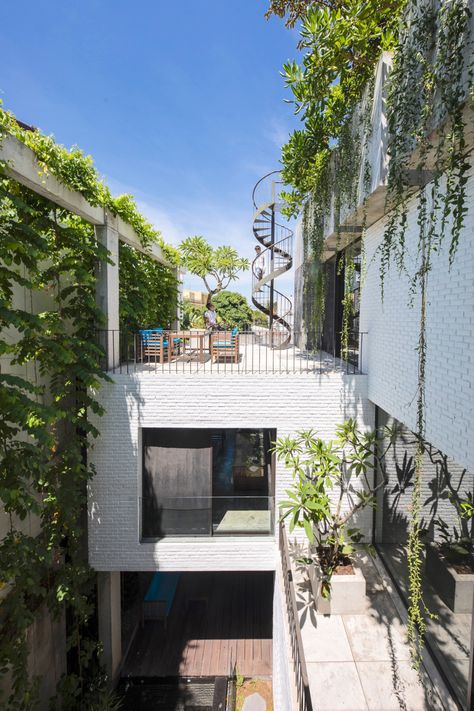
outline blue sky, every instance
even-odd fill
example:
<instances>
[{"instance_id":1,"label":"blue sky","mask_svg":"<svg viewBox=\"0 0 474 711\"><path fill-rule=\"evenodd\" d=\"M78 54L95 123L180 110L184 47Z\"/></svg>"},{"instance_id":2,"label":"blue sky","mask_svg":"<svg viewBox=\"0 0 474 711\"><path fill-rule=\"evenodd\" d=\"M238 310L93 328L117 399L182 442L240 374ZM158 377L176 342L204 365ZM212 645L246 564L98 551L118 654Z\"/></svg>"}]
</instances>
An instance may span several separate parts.
<instances>
[{"instance_id":1,"label":"blue sky","mask_svg":"<svg viewBox=\"0 0 474 711\"><path fill-rule=\"evenodd\" d=\"M162 231L165 239L175 244L189 234L202 234L214 244L234 244L244 256L253 256L251 189L260 176L278 166L280 147L296 123L291 106L283 101L289 97L279 73L284 61L295 56L296 31L286 29L280 19L265 20L266 0L144 0L134 3L129 0L39 0L35 2L10 4L2 11L0 93L5 107L66 145L76 144L93 156L97 167L115 193L131 192L148 218ZM235 287L249 296L250 276L246 274ZM293 291L290 273L279 282L286 293ZM200 289L200 280L187 276L185 286Z\"/></svg>"}]
</instances>

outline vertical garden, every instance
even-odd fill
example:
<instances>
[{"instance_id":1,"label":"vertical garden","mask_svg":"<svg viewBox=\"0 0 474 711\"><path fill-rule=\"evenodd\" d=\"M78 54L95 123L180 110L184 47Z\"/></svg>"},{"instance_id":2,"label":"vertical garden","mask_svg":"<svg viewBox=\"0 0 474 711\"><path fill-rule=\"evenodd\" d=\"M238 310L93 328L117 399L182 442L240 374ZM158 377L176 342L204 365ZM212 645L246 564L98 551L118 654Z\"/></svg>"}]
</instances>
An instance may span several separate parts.
<instances>
[{"instance_id":1,"label":"vertical garden","mask_svg":"<svg viewBox=\"0 0 474 711\"><path fill-rule=\"evenodd\" d=\"M377 255L380 266L380 296L383 302L385 280L389 270L395 270L410 282L411 306L417 309L418 329L417 355L418 371L415 399L417 404L415 474L411 500L408 543L409 589L408 629L414 666L419 666L421 647L430 612L425 605L421 590L422 541L421 498L422 461L428 446L425 440L425 391L427 350L431 347L426 338L428 321L427 282L433 263L446 246L449 255L446 270L454 263L460 241L466 237L464 229L467 210L466 184L470 165L467 154L467 128L472 122L473 96L473 52L471 3L461 0L407 0L403 2L359 1L327 3L317 0L307 3L273 0L269 12L285 19L288 26L298 25L301 60L286 62L283 75L302 125L282 148L283 179L291 189L284 194L289 214L303 214L303 233L306 268L304 320L306 329L321 332L328 292L322 265L326 237L335 230L339 270L345 282L341 336L341 353L347 346L347 333L355 305L349 296L354 267L354 250L350 249L342 226L350 213L357 214L362 246L362 273L364 269L364 237L367 224L367 201L372 185L371 163L368 159L375 71L384 51L392 66L385 88L385 112L388 123L388 168L385 203L386 228ZM408 258L406 242L409 205L416 204L416 253Z\"/></svg>"},{"instance_id":2,"label":"vertical garden","mask_svg":"<svg viewBox=\"0 0 474 711\"><path fill-rule=\"evenodd\" d=\"M68 673L61 676L51 708L72 709L110 709L115 707L99 662L99 648L95 626L95 575L87 564L85 520L87 483L94 474L87 457L87 448L100 432L90 424L89 413L104 414L93 395L107 376L100 370L101 351L97 344L97 330L106 326L96 304L96 262L109 259L90 224L11 179L6 165L0 163L0 435L0 506L5 510L5 534L0 543L0 670L1 708L27 711L35 707L40 681L29 673L27 633L39 612L46 610L53 620L65 620ZM33 150L43 173L51 173L64 185L80 194L92 205L107 208L132 226L144 247L159 242L171 265L178 263L176 253L142 215L129 195L113 198L97 173L91 159L76 148L67 150L48 137L24 127L0 107L0 141L12 135ZM150 323L166 323L176 315L177 287L175 272L128 246L120 246L120 305L121 329L134 329Z\"/></svg>"}]
</instances>

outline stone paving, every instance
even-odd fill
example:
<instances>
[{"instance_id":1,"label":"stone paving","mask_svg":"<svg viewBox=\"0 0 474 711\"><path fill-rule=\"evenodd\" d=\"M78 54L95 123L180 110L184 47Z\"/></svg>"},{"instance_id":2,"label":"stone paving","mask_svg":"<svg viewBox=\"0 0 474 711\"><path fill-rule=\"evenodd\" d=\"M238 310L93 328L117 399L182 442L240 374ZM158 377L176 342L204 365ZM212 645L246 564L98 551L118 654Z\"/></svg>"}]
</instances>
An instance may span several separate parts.
<instances>
[{"instance_id":1,"label":"stone paving","mask_svg":"<svg viewBox=\"0 0 474 711\"><path fill-rule=\"evenodd\" d=\"M420 676L412 669L403 618L404 612L402 604L378 558L373 559L361 554L360 564L367 582L366 608L361 614L325 615L315 614L312 595L306 573L301 570L294 570L297 602L300 613L300 623L314 711L446 711L457 708L451 699L432 661L427 656Z\"/></svg>"}]
</instances>

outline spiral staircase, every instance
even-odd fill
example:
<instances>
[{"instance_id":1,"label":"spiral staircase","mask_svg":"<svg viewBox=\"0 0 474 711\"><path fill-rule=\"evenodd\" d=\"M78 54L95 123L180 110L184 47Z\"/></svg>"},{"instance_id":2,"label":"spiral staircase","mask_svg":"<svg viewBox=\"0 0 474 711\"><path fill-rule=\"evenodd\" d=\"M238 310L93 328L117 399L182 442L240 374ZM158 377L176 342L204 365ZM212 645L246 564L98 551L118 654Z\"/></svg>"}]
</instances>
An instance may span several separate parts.
<instances>
[{"instance_id":1,"label":"spiral staircase","mask_svg":"<svg viewBox=\"0 0 474 711\"><path fill-rule=\"evenodd\" d=\"M277 278L292 268L293 240L293 231L285 225L279 224L276 220L276 214L279 209L275 194L275 186L278 181L272 180L271 176L277 175L281 171L272 171L259 180L253 189L252 198L255 211L253 218L253 232L256 239L262 247L262 251L254 260L252 264L252 301L255 307L268 317L269 325L270 343L271 347L280 349L286 347L290 344L292 335L292 303L290 299L275 288L274 283ZM257 193L262 185L267 188L267 194L271 193L271 200L257 206ZM256 263L259 256L263 256L265 265L262 278L258 277Z\"/></svg>"}]
</instances>

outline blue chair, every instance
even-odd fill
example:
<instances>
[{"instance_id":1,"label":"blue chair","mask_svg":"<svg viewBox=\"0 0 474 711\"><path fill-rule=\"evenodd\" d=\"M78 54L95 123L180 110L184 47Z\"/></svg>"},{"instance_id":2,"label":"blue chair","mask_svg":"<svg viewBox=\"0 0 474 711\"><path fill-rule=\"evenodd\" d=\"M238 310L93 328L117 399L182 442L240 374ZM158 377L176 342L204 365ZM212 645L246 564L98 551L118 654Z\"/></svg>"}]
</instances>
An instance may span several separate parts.
<instances>
[{"instance_id":1,"label":"blue chair","mask_svg":"<svg viewBox=\"0 0 474 711\"><path fill-rule=\"evenodd\" d=\"M139 331L140 349L142 359L151 357L161 363L164 363L166 358L169 358L172 353L177 351L179 354L181 338L173 338L171 350L170 347L170 338L163 328L159 327L151 329L143 329Z\"/></svg>"},{"instance_id":2,"label":"blue chair","mask_svg":"<svg viewBox=\"0 0 474 711\"><path fill-rule=\"evenodd\" d=\"M234 328L231 332L219 333L219 332L211 334L211 356L212 362L216 362L220 357L231 358L234 363L239 363L239 328Z\"/></svg>"}]
</instances>

